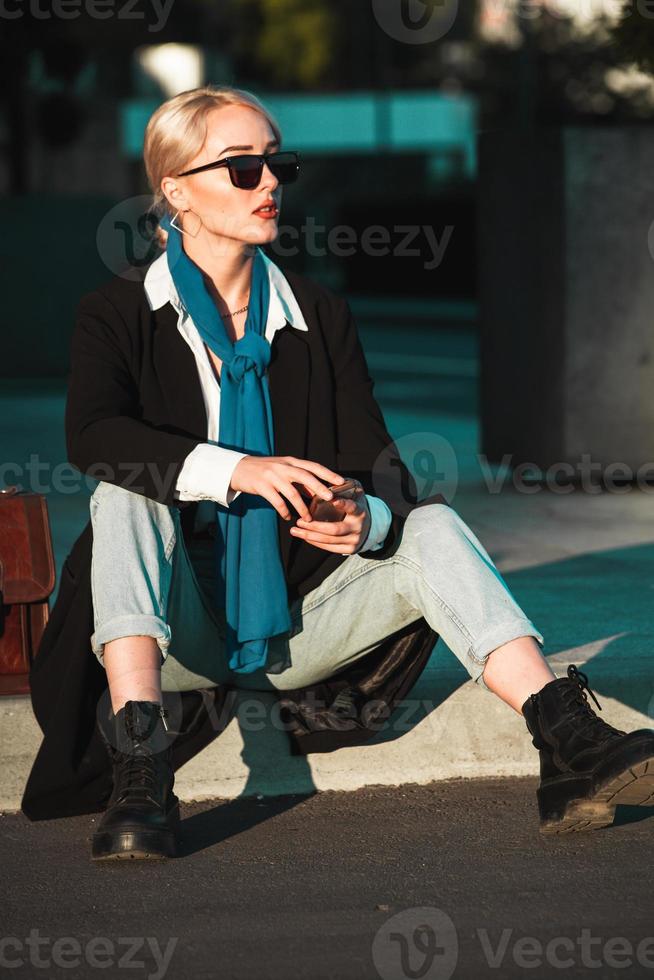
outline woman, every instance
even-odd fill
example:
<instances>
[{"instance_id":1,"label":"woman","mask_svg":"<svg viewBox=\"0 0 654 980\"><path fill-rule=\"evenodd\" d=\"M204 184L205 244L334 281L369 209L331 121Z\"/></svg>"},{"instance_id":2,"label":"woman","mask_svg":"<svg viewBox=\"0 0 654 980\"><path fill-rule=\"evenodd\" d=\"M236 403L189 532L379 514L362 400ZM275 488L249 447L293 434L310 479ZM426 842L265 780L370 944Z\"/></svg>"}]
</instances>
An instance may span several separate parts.
<instances>
[{"instance_id":1,"label":"woman","mask_svg":"<svg viewBox=\"0 0 654 980\"><path fill-rule=\"evenodd\" d=\"M69 459L84 472L103 476L91 499L94 630L91 647L106 671L114 717L114 791L93 840L94 859L174 855L178 811L161 691L228 682L244 688L288 690L326 677L369 651L403 625L424 615L477 682L524 716L542 760L541 817L543 829L563 830L609 823L623 772L654 757L654 732L624 734L599 721L586 701L587 679L571 664L566 677L556 679L540 650L544 638L520 609L481 543L451 507L437 502L403 509L385 479L374 480L372 463L393 452L347 303L302 275L284 274L261 250L276 238L283 184L296 179L297 156L282 149L282 133L266 109L254 96L238 89L206 87L182 93L156 109L145 132L144 160L166 248L142 279L117 278L82 301L73 343L67 414ZM355 499L335 499L327 487L359 478L367 493ZM333 504L336 520L315 521L307 507L313 494ZM191 405L198 411L201 397L206 417L193 428ZM193 527L181 519L193 505Z\"/></svg>"}]
</instances>

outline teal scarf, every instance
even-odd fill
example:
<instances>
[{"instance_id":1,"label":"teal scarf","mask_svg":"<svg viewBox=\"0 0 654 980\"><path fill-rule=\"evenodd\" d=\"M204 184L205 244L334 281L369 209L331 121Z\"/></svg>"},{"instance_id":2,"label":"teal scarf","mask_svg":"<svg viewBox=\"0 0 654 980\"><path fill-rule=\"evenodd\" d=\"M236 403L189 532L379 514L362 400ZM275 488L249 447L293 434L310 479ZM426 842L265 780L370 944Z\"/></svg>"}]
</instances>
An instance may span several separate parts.
<instances>
[{"instance_id":1,"label":"teal scarf","mask_svg":"<svg viewBox=\"0 0 654 980\"><path fill-rule=\"evenodd\" d=\"M160 223L168 233L166 249L168 266L179 297L204 342L222 360L219 429L219 445L253 455L269 456L274 454L273 422L266 369L270 361L270 344L265 337L270 297L270 285L264 259L258 247L253 258L250 296L244 336L235 343L230 342L217 308L205 286L201 270L184 251L180 232L172 226L167 214ZM269 637L289 631L291 626L285 577L279 550L277 511L263 496L242 492L228 508L216 502L216 601L226 614L226 643L230 669L239 673L251 673L266 664Z\"/></svg>"}]
</instances>

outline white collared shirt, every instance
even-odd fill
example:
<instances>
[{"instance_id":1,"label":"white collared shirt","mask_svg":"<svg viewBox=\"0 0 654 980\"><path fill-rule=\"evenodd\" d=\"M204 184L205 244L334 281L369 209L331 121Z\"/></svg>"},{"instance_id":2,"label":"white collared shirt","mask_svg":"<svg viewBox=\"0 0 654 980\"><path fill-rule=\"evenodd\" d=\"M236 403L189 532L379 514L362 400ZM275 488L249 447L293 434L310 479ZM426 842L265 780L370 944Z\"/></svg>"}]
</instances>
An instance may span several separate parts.
<instances>
[{"instance_id":1,"label":"white collared shirt","mask_svg":"<svg viewBox=\"0 0 654 980\"><path fill-rule=\"evenodd\" d=\"M178 329L193 353L196 361L207 417L207 441L195 447L186 458L177 479L174 496L182 500L200 501L196 518L196 529L215 521L215 501L228 507L240 493L230 488L231 475L239 461L248 454L220 446L218 439L220 404L220 385L214 373L209 354L196 327L182 303L175 287L164 251L148 268L144 280L144 287L151 309L155 310L170 302L178 314ZM268 272L270 288L269 310L265 336L271 344L276 331L288 324L296 329L308 331L308 327L295 297L283 273L260 249ZM379 549L387 535L392 516L387 504L376 496L366 494L371 516L370 532L359 552Z\"/></svg>"}]
</instances>

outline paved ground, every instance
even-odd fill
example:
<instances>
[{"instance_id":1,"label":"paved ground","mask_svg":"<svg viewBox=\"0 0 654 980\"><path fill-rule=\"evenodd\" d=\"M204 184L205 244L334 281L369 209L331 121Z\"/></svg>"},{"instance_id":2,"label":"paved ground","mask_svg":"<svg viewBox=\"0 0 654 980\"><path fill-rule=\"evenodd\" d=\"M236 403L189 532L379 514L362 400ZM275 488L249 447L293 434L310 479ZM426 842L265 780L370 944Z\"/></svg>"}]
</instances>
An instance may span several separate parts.
<instances>
[{"instance_id":1,"label":"paved ground","mask_svg":"<svg viewBox=\"0 0 654 980\"><path fill-rule=\"evenodd\" d=\"M89 859L90 836L99 817L91 816L32 824L17 813L0 818L0 868L10 902L3 905L1 936L16 938L4 955L18 964L0 975L21 978L168 978L172 980L380 980L554 977L654 976L654 948L650 867L654 833L654 811L619 807L616 825L603 831L544 839L537 832L534 778L522 779L455 781L299 797L204 802L183 805L183 855L175 861L94 866ZM38 967L24 941L37 929L43 966ZM56 966L62 956L80 966Z\"/></svg>"}]
</instances>

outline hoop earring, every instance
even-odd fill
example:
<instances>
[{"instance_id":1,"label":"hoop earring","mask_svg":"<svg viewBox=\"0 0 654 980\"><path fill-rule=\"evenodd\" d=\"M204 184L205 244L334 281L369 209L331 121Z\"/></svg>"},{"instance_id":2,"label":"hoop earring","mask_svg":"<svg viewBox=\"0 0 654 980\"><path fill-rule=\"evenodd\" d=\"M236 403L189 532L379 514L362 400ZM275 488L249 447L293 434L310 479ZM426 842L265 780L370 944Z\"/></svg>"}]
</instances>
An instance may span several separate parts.
<instances>
[{"instance_id":1,"label":"hoop earring","mask_svg":"<svg viewBox=\"0 0 654 980\"><path fill-rule=\"evenodd\" d=\"M171 220L171 226L183 234L187 234L191 237L195 238L199 232L202 222L200 217L200 224L197 229L195 233L191 233L185 230L179 225L175 224L175 220L180 213L179 209L175 214Z\"/></svg>"}]
</instances>

